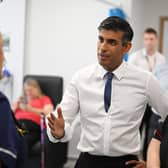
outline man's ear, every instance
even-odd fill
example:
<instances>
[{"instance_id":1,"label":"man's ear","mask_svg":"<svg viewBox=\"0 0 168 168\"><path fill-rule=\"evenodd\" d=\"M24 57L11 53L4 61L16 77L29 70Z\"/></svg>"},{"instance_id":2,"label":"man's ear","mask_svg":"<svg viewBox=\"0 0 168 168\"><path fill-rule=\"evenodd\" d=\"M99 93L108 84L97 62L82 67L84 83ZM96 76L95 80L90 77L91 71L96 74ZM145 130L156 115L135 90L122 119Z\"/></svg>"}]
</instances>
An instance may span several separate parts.
<instances>
[{"instance_id":1,"label":"man's ear","mask_svg":"<svg viewBox=\"0 0 168 168\"><path fill-rule=\"evenodd\" d=\"M132 46L132 43L131 42L127 42L123 44L123 51L126 53L128 53Z\"/></svg>"}]
</instances>

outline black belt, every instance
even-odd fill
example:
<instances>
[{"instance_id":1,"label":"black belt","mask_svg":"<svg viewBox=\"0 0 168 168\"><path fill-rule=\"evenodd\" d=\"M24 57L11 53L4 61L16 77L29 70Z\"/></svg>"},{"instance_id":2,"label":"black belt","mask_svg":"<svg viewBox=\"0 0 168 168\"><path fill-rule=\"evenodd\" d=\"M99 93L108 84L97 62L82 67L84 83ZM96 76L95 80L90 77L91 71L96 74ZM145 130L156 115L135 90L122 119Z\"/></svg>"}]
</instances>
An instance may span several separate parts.
<instances>
[{"instance_id":1,"label":"black belt","mask_svg":"<svg viewBox=\"0 0 168 168\"><path fill-rule=\"evenodd\" d=\"M138 157L134 155L114 156L116 157L110 156L106 156L96 155L90 154L86 152L82 152L80 155L75 167L76 168L107 168L131 168L135 166L136 165L126 165L126 162L132 160L138 160Z\"/></svg>"},{"instance_id":2,"label":"black belt","mask_svg":"<svg viewBox=\"0 0 168 168\"><path fill-rule=\"evenodd\" d=\"M116 156L110 156L96 155L90 154L87 152L82 152L82 153L86 158L91 159L106 159L104 160L108 159L107 160L115 161L126 160L127 161L131 159L132 160L138 160L138 157L135 155L130 155Z\"/></svg>"}]
</instances>

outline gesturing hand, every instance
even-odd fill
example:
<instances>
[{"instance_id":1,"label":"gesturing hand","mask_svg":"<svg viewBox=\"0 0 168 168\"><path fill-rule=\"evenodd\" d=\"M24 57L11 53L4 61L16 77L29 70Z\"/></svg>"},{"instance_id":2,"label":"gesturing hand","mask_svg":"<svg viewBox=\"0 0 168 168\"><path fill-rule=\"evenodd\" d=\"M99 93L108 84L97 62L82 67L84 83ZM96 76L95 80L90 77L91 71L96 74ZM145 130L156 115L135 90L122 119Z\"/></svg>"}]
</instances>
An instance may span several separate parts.
<instances>
[{"instance_id":1,"label":"gesturing hand","mask_svg":"<svg viewBox=\"0 0 168 168\"><path fill-rule=\"evenodd\" d=\"M145 161L141 160L139 161L135 160L131 160L127 162L126 161L126 165L134 165L134 167L132 168L146 168L146 164Z\"/></svg>"},{"instance_id":2,"label":"gesturing hand","mask_svg":"<svg viewBox=\"0 0 168 168\"><path fill-rule=\"evenodd\" d=\"M51 131L51 133L54 137L59 139L60 138L64 136L64 124L65 126L64 121L64 119L62 113L62 111L60 107L58 107L57 110L58 117L55 117L55 115L51 113L49 117L48 118L48 126L50 127Z\"/></svg>"}]
</instances>

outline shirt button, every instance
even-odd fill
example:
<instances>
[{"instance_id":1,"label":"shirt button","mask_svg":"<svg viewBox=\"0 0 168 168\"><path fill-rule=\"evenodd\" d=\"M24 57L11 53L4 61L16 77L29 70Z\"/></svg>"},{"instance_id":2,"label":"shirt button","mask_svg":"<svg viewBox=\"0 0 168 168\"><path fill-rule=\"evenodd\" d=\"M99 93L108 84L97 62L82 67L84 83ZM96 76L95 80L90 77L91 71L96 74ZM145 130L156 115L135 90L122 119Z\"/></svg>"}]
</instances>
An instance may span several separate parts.
<instances>
[{"instance_id":1,"label":"shirt button","mask_svg":"<svg viewBox=\"0 0 168 168\"><path fill-rule=\"evenodd\" d=\"M109 116L110 120L112 117L110 114Z\"/></svg>"}]
</instances>

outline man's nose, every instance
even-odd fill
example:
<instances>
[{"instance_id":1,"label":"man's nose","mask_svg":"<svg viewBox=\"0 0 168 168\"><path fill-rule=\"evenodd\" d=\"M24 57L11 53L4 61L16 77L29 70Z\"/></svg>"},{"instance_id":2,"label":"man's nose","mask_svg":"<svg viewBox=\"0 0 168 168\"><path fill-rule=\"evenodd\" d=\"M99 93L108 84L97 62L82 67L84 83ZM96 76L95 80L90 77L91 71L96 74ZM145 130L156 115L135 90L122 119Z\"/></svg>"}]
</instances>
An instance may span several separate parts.
<instances>
[{"instance_id":1,"label":"man's nose","mask_svg":"<svg viewBox=\"0 0 168 168\"><path fill-rule=\"evenodd\" d=\"M102 42L100 45L100 47L99 47L101 51L106 51L108 48L108 46L106 42Z\"/></svg>"}]
</instances>

